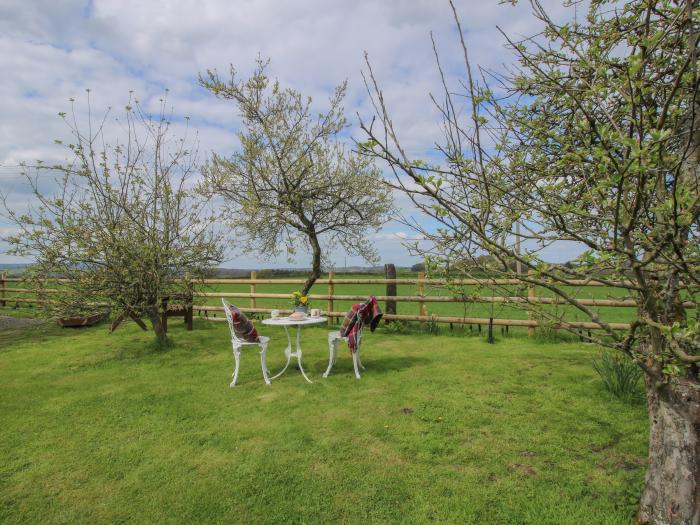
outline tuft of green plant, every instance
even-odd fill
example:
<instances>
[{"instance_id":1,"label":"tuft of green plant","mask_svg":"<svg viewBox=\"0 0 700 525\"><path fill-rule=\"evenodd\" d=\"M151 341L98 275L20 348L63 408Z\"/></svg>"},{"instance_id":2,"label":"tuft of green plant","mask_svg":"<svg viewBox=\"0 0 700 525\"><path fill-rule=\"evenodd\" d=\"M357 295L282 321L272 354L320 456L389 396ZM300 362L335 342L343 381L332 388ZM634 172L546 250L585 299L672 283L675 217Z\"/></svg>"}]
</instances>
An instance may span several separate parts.
<instances>
[{"instance_id":1,"label":"tuft of green plant","mask_svg":"<svg viewBox=\"0 0 700 525\"><path fill-rule=\"evenodd\" d=\"M166 352L174 348L175 344L174 340L171 338L166 336L165 338L158 338L154 339L146 345L147 349L154 353Z\"/></svg>"},{"instance_id":2,"label":"tuft of green plant","mask_svg":"<svg viewBox=\"0 0 700 525\"><path fill-rule=\"evenodd\" d=\"M383 329L392 334L400 334L407 333L410 329L408 322L399 320L383 325Z\"/></svg>"},{"instance_id":3,"label":"tuft of green plant","mask_svg":"<svg viewBox=\"0 0 700 525\"><path fill-rule=\"evenodd\" d=\"M437 321L433 317L431 320L420 325L421 330L428 334L437 335L439 332L439 326Z\"/></svg>"},{"instance_id":4,"label":"tuft of green plant","mask_svg":"<svg viewBox=\"0 0 700 525\"><path fill-rule=\"evenodd\" d=\"M607 390L620 399L630 400L639 394L639 383L642 376L642 371L629 357L619 352L610 351L606 350L601 352L600 357L592 361L592 365L594 369L598 374Z\"/></svg>"}]
</instances>

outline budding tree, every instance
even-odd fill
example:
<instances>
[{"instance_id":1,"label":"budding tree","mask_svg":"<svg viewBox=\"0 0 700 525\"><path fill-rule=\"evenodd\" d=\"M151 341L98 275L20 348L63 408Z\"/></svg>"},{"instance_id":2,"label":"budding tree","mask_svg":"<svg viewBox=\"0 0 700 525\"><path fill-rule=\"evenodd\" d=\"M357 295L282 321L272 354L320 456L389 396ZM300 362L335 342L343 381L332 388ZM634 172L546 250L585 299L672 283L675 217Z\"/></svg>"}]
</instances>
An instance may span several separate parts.
<instances>
[{"instance_id":1,"label":"budding tree","mask_svg":"<svg viewBox=\"0 0 700 525\"><path fill-rule=\"evenodd\" d=\"M20 231L6 239L13 254L33 259L30 281L41 294L49 277L66 278L52 294L45 293L49 315L70 316L93 312L104 307L135 318L148 317L158 339L166 338L159 310L162 296L189 291L185 276L196 279L222 260L221 237L215 230L213 217L207 202L187 188L196 174L196 151L191 150L186 135L174 138L171 121L162 100L159 113L153 118L144 112L138 102L129 101L123 120L113 123L108 119L109 110L99 122L92 119L80 126L76 109L69 115L60 113L72 135L68 148L70 157L64 164L25 166L24 174L34 198L27 213L12 209L5 198L5 213ZM110 144L107 127L119 129L123 135ZM41 182L57 173L50 193Z\"/></svg>"},{"instance_id":2,"label":"budding tree","mask_svg":"<svg viewBox=\"0 0 700 525\"><path fill-rule=\"evenodd\" d=\"M241 247L270 257L285 253L291 258L300 253L311 253L312 269L302 291L305 296L320 274L323 260L335 246L341 245L348 254L362 256L367 262L376 262L377 255L369 236L388 220L392 205L390 189L383 183L381 173L369 158L347 150L337 137L347 126L342 107L346 84L341 84L330 99L328 109L319 115L312 112L312 100L295 90L282 88L278 81L271 81L265 73L266 63L258 59L256 71L248 80L241 81L232 67L229 81L223 81L216 72L209 71L199 82L217 97L234 102L241 113L243 128L239 135L241 149L228 158L214 154L203 170L204 180L199 189L207 195L221 195L224 200L227 220L245 240Z\"/></svg>"},{"instance_id":3,"label":"budding tree","mask_svg":"<svg viewBox=\"0 0 700 525\"><path fill-rule=\"evenodd\" d=\"M407 193L429 220L413 224L428 241L415 249L427 256L434 270L479 270L479 255L489 254L489 273L548 288L560 304L568 305L596 329L591 340L629 355L644 372L650 422L649 463L638 518L640 523L700 524L700 327L696 302L700 280L700 97L697 59L700 30L698 3L687 0L591 0L585 22L556 23L536 0L529 0L535 16L543 23L542 35L521 41L507 40L518 61L505 75L475 74L453 4L466 75L459 88L448 88L449 79L443 74L444 93L433 98L444 123L445 136L438 149L439 160L428 164L411 157L401 144L371 66L367 80L378 118L363 125L369 139L361 145L366 155L387 161L396 174L394 185ZM637 316L627 325L613 323L607 312L598 308L569 281L605 283L614 295L626 297L636 304ZM543 248L564 242L573 242L584 251L573 264L558 267L547 262ZM561 328L572 328L554 310L522 299L517 305L532 309ZM440 53L434 52L441 72Z\"/></svg>"}]
</instances>

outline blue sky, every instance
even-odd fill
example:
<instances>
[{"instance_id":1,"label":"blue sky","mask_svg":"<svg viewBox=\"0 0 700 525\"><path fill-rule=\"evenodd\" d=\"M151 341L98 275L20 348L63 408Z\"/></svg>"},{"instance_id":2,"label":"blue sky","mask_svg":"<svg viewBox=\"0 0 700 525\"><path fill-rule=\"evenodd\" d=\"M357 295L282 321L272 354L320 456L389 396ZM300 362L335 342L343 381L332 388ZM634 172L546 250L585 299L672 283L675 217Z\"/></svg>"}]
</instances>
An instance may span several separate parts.
<instances>
[{"instance_id":1,"label":"blue sky","mask_svg":"<svg viewBox=\"0 0 700 525\"><path fill-rule=\"evenodd\" d=\"M371 114L362 78L363 54L367 51L402 139L411 154L424 159L440 136L439 116L430 104L429 93L440 91L429 35L433 30L448 74L456 83L461 71L459 44L447 0L357 0L351 3L339 0L194 0L173 2L140 0L48 1L0 0L0 67L4 74L0 89L0 188L18 210L32 202L17 174L19 162L61 161L66 153L53 143L54 139L67 139L68 131L56 114L69 109L69 98L81 99L89 87L94 110L124 106L132 89L146 109L155 111L167 87L169 104L176 115L189 116L198 134L202 158L212 151L230 155L237 147L235 133L240 123L233 105L219 101L197 86L197 75L210 67L225 72L231 63L244 75L251 70L258 53L271 58L270 74L322 103L345 77L349 80L346 111L352 125L348 134L361 138L356 113L368 118ZM513 8L493 0L455 0L473 62L500 71L513 60L496 25L515 38L536 33L539 27L526 1ZM403 265L416 262L401 245L413 233L399 223L389 223L375 238L382 261ZM241 268L306 266L310 263L302 257L291 263L284 259L271 260L248 255L235 257L224 265ZM573 17L574 11L555 0L543 2L556 17ZM551 260L568 260L576 247L563 246L551 250ZM406 215L412 213L408 200L399 195L396 202ZM0 243L0 263L21 262L3 253L7 247ZM12 232L11 226L0 218L0 237ZM337 266L346 263L343 252L332 255ZM359 258L348 258L348 264L362 264Z\"/></svg>"}]
</instances>

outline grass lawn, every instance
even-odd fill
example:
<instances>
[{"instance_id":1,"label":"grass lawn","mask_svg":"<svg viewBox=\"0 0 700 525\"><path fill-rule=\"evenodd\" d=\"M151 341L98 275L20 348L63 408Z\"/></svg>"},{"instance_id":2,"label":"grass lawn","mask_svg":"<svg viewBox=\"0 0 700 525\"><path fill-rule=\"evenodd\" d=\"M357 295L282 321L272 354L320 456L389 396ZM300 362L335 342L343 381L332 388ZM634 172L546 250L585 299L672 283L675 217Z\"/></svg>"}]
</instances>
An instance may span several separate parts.
<instances>
[{"instance_id":1,"label":"grass lawn","mask_svg":"<svg viewBox=\"0 0 700 525\"><path fill-rule=\"evenodd\" d=\"M129 323L110 336L105 326L74 330L45 327L0 333L0 523L338 523L467 523L594 524L630 523L643 478L648 428L643 402L629 404L610 399L589 365L596 349L579 343L545 343L511 335L490 346L480 337L390 333L383 328L365 337L363 359L367 368L361 381L354 379L349 353L342 352L329 380L320 378L327 364L325 328L308 328L303 333L305 367L315 382L308 385L294 368L267 387L263 383L256 351L244 352L238 387L230 389L231 353L226 324L196 320L192 333L173 320L171 331L176 346L163 352L153 349L150 336ZM264 326L263 333L272 337L268 363L273 373L283 365L284 332Z\"/></svg>"}]
</instances>

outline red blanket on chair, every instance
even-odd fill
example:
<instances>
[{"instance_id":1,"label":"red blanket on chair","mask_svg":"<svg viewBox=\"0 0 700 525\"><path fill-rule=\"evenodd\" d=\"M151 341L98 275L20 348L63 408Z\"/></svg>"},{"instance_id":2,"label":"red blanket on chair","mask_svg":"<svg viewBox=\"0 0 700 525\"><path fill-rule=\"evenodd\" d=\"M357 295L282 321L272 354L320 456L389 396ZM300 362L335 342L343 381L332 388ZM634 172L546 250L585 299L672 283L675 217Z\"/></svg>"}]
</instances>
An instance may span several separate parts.
<instances>
[{"instance_id":1,"label":"red blanket on chair","mask_svg":"<svg viewBox=\"0 0 700 525\"><path fill-rule=\"evenodd\" d=\"M357 350L357 343L359 333L364 326L368 326L373 333L383 315L376 299L373 295L364 303L358 303L353 305L351 309L346 315L340 330L341 337L347 337L349 350L353 353Z\"/></svg>"}]
</instances>

